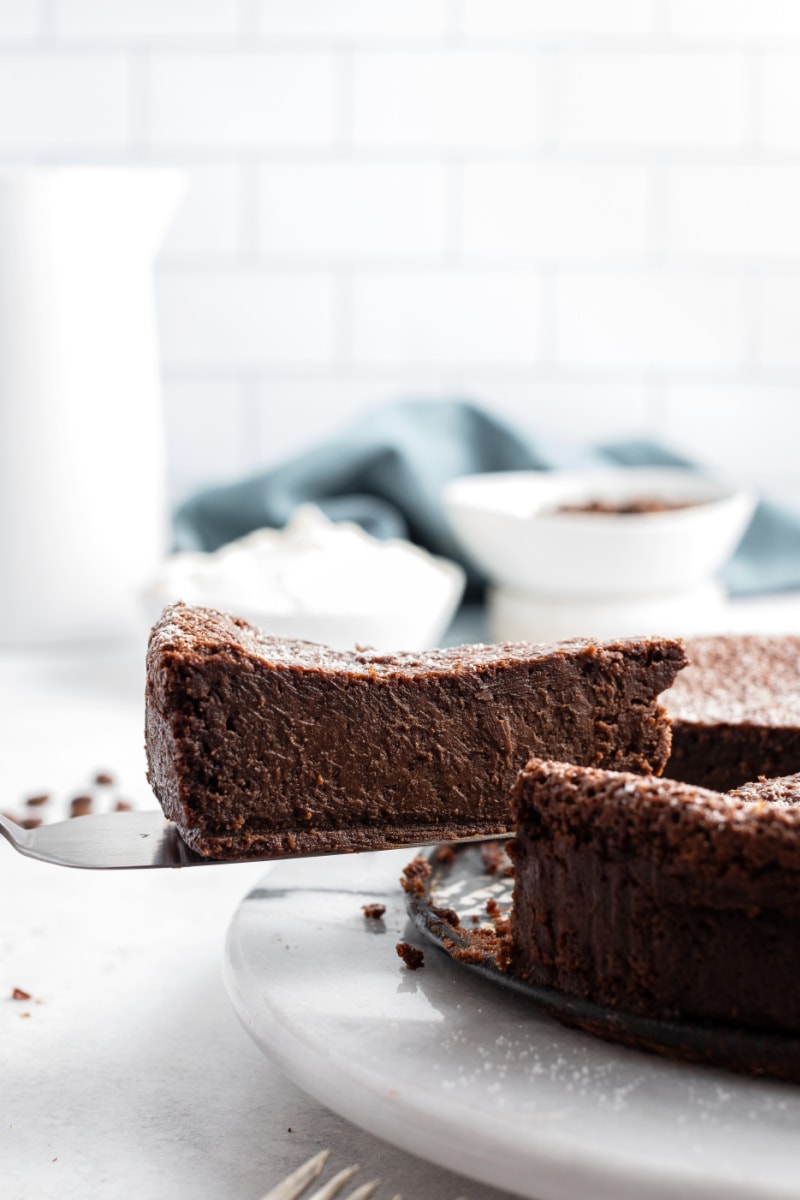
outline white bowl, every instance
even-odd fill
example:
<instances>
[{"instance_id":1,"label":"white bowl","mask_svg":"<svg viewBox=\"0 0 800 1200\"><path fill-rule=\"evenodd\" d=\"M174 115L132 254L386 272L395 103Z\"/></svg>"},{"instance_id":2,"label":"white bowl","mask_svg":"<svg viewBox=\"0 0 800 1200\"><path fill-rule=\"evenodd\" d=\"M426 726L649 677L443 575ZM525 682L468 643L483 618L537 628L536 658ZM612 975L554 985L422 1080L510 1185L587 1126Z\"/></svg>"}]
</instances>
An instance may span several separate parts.
<instances>
[{"instance_id":1,"label":"white bowl","mask_svg":"<svg viewBox=\"0 0 800 1200\"><path fill-rule=\"evenodd\" d=\"M436 646L452 620L464 590L465 573L459 565L433 555L402 539L378 540L351 522L331 522L312 505L299 507L284 530L260 529L211 553L180 553L169 557L143 597L151 620L155 620L166 604L178 601L219 609L242 617L268 634L311 641L345 651L358 644L384 651L422 651Z\"/></svg>"},{"instance_id":2,"label":"white bowl","mask_svg":"<svg viewBox=\"0 0 800 1200\"><path fill-rule=\"evenodd\" d=\"M487 620L490 639L497 642L512 641L552 642L577 637L604 639L635 637L658 631L660 635L689 637L716 632L725 627L728 605L725 590L719 582L715 581L692 590L653 597L567 599L520 592L501 586L489 587L487 599Z\"/></svg>"},{"instance_id":3,"label":"white bowl","mask_svg":"<svg viewBox=\"0 0 800 1200\"><path fill-rule=\"evenodd\" d=\"M460 477L445 487L442 500L454 531L466 553L493 583L537 595L601 598L660 595L695 589L711 580L733 553L751 518L756 500L752 495L692 470L669 468L618 468L593 471L502 472ZM616 504L642 498L684 504L688 507L638 514L556 512L564 504L580 505L598 500Z\"/></svg>"}]
</instances>

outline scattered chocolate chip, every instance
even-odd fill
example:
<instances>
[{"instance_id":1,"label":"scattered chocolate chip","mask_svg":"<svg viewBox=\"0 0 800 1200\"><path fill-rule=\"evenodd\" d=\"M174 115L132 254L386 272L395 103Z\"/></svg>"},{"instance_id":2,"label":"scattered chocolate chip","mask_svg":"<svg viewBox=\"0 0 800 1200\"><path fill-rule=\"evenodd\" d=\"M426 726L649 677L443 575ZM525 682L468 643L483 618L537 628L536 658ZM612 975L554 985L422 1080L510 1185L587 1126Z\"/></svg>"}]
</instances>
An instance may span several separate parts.
<instances>
[{"instance_id":1,"label":"scattered chocolate chip","mask_svg":"<svg viewBox=\"0 0 800 1200\"><path fill-rule=\"evenodd\" d=\"M18 819L18 823L23 829L30 830L35 829L43 824L42 818L37 817L27 817Z\"/></svg>"},{"instance_id":2,"label":"scattered chocolate chip","mask_svg":"<svg viewBox=\"0 0 800 1200\"><path fill-rule=\"evenodd\" d=\"M113 776L107 772L99 772L95 775L94 782L99 785L111 785L115 782Z\"/></svg>"},{"instance_id":3,"label":"scattered chocolate chip","mask_svg":"<svg viewBox=\"0 0 800 1200\"><path fill-rule=\"evenodd\" d=\"M131 811L133 806L129 802L120 799L115 802L114 809L115 812Z\"/></svg>"},{"instance_id":4,"label":"scattered chocolate chip","mask_svg":"<svg viewBox=\"0 0 800 1200\"><path fill-rule=\"evenodd\" d=\"M93 802L91 796L85 795L76 796L71 802L70 809L70 817L78 817L92 813Z\"/></svg>"},{"instance_id":5,"label":"scattered chocolate chip","mask_svg":"<svg viewBox=\"0 0 800 1200\"><path fill-rule=\"evenodd\" d=\"M28 807L37 807L46 804L50 798L48 793L42 793L41 794L37 794L27 797L25 802Z\"/></svg>"},{"instance_id":6,"label":"scattered chocolate chip","mask_svg":"<svg viewBox=\"0 0 800 1200\"><path fill-rule=\"evenodd\" d=\"M489 916L494 917L499 915L501 911L498 903L495 898L489 898L486 903L486 911Z\"/></svg>"},{"instance_id":7,"label":"scattered chocolate chip","mask_svg":"<svg viewBox=\"0 0 800 1200\"><path fill-rule=\"evenodd\" d=\"M381 919L385 913L386 909L385 905L377 903L370 903L362 906L362 910L364 914L365 918L375 920Z\"/></svg>"},{"instance_id":8,"label":"scattered chocolate chip","mask_svg":"<svg viewBox=\"0 0 800 1200\"><path fill-rule=\"evenodd\" d=\"M18 1001L27 1001L32 999L32 995L20 988L14 987L12 991L11 998Z\"/></svg>"},{"instance_id":9,"label":"scattered chocolate chip","mask_svg":"<svg viewBox=\"0 0 800 1200\"><path fill-rule=\"evenodd\" d=\"M408 970L416 970L424 966L424 954L422 950L406 942L399 942L396 946L396 950L398 955L403 961Z\"/></svg>"}]
</instances>

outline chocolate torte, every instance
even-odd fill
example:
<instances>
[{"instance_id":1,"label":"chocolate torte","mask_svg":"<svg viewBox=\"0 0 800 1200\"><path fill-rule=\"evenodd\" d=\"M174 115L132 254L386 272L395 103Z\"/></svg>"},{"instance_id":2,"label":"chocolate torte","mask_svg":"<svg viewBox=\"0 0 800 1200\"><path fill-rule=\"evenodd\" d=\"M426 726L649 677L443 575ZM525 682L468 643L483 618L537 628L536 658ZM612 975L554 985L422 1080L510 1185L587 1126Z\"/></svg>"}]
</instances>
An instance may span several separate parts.
<instances>
[{"instance_id":1,"label":"chocolate torte","mask_svg":"<svg viewBox=\"0 0 800 1200\"><path fill-rule=\"evenodd\" d=\"M800 771L800 636L731 635L696 638L685 643L690 666L679 676L666 701L673 724L673 748L665 773L671 778L724 792L761 776L784 776Z\"/></svg>"},{"instance_id":2,"label":"chocolate torte","mask_svg":"<svg viewBox=\"0 0 800 1200\"><path fill-rule=\"evenodd\" d=\"M513 975L607 1006L652 1017L715 1021L729 1025L800 1035L800 776L751 783L726 795L670 780L533 760L522 771L515 786L513 804L518 828L512 849L515 866L510 965Z\"/></svg>"},{"instance_id":3,"label":"chocolate torte","mask_svg":"<svg viewBox=\"0 0 800 1200\"><path fill-rule=\"evenodd\" d=\"M638 772L660 772L669 752L670 726L658 699L686 661L680 641L658 638L604 642L574 640L553 646L510 644L433 650L423 655L385 655L368 650L340 653L317 645L267 636L242 620L208 609L177 605L167 608L151 633L147 659L146 740L150 782L163 808L190 846L206 856L237 857L359 850L501 832L510 826L510 792L517 773L532 754Z\"/></svg>"}]
</instances>

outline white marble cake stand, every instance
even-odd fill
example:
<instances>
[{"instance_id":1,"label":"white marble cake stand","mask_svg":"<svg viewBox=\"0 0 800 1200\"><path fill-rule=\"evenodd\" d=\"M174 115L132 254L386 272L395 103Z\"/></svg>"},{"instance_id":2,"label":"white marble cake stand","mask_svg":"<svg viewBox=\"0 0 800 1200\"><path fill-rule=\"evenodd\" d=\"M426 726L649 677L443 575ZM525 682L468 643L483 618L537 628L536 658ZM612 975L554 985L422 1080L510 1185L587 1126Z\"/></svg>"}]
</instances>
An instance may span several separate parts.
<instances>
[{"instance_id":1,"label":"white marble cake stand","mask_svg":"<svg viewBox=\"0 0 800 1200\"><path fill-rule=\"evenodd\" d=\"M261 1048L301 1087L330 1108L395 1145L475 1179L535 1200L701 1200L776 1200L800 1195L800 1087L740 1077L722 1070L688 1065L605 1043L539 1015L527 1002L477 977L422 940L408 923L398 879L411 851L277 863L239 907L228 930L225 979L238 1016ZM425 968L409 973L395 953L395 943L404 938L425 948ZM360 906L373 901L387 905L383 922L366 921Z\"/></svg>"}]
</instances>

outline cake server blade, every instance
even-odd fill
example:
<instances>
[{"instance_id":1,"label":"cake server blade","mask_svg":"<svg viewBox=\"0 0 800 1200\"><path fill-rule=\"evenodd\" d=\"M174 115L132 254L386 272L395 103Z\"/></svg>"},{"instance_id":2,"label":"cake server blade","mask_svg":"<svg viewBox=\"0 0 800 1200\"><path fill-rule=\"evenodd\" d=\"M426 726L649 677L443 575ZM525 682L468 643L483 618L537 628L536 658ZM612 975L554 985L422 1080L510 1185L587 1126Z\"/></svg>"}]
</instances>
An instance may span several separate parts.
<instances>
[{"instance_id":1,"label":"cake server blade","mask_svg":"<svg viewBox=\"0 0 800 1200\"><path fill-rule=\"evenodd\" d=\"M184 843L173 824L158 810L135 810L131 811L86 815L27 829L0 813L0 834L22 855L54 865L86 869L107 870L223 865L238 862L268 861L284 857L317 857L321 855L301 852L282 855L255 855L244 858L212 858L199 855ZM397 843L380 848L395 849L406 845L411 849L437 840L429 835L422 840ZM496 832L491 835L447 840L478 841L487 836L498 837Z\"/></svg>"},{"instance_id":2,"label":"cake server blade","mask_svg":"<svg viewBox=\"0 0 800 1200\"><path fill-rule=\"evenodd\" d=\"M0 832L18 852L30 858L60 866L90 869L122 869L180 867L206 864L215 860L206 859L192 851L181 839L174 825L166 819L159 809L87 815L42 825L28 831L7 817L0 815Z\"/></svg>"}]
</instances>

